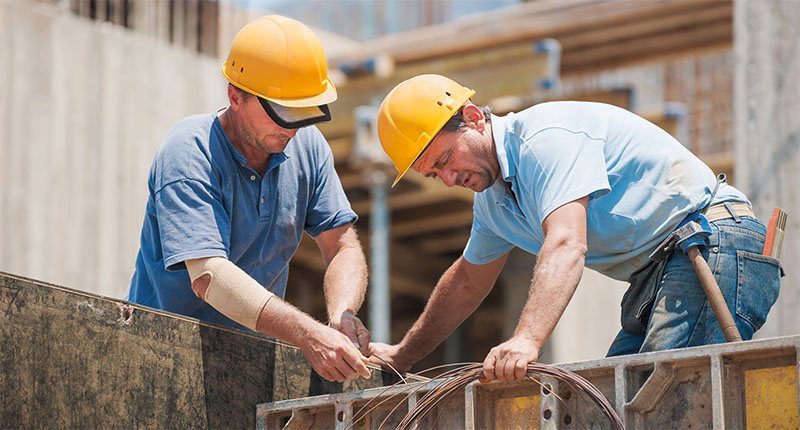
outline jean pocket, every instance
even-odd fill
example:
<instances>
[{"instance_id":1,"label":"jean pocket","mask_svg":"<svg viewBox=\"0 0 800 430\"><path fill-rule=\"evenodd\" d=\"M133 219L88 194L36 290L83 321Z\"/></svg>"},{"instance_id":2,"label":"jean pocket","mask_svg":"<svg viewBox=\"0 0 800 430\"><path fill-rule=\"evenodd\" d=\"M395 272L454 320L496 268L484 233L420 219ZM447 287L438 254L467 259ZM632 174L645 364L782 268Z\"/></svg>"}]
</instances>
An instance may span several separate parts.
<instances>
[{"instance_id":1,"label":"jean pocket","mask_svg":"<svg viewBox=\"0 0 800 430\"><path fill-rule=\"evenodd\" d=\"M770 309L777 299L780 287L780 264L778 259L762 255L739 250L737 254L737 286L736 315L746 320L753 326L754 330L760 329L765 322Z\"/></svg>"}]
</instances>

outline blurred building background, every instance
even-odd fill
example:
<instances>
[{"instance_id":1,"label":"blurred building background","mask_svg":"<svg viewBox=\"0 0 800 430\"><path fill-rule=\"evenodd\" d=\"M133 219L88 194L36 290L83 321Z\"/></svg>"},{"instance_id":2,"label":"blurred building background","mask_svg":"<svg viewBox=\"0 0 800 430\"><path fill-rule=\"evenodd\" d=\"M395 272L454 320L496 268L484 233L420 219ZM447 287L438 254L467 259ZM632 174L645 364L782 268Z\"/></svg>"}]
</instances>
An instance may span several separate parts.
<instances>
[{"instance_id":1,"label":"blurred building background","mask_svg":"<svg viewBox=\"0 0 800 430\"><path fill-rule=\"evenodd\" d=\"M475 102L488 104L499 114L520 110L546 100L574 99L607 102L629 109L659 124L751 198L757 215L765 221L776 204L790 213L782 260L787 272L779 301L759 337L800 333L798 279L792 270L800 252L797 191L800 102L800 3L792 0L633 0L439 1L127 0L0 0L0 78L6 85L0 96L0 270L114 297L122 297L133 269L147 193L147 175L153 154L171 125L189 114L210 112L226 104L221 65L235 31L257 16L272 12L294 17L315 28L324 45L341 98L331 106L335 120L320 127L334 151L338 171L359 220L357 226L369 257L375 175L393 170L363 158L364 146L372 146L369 118L355 118L359 106L376 106L392 86L411 75L429 72L446 74L477 91ZM418 316L439 275L459 256L470 231L472 194L412 174L388 193L391 341L398 341ZM526 297L535 257L516 250L484 304L417 369L445 362L481 361L490 348L510 336ZM574 361L602 357L619 328L619 302L626 286L586 269L581 285L541 357L544 362ZM324 264L312 240L304 240L292 263L286 299L323 321L325 316L321 286ZM360 316L370 320L366 302Z\"/></svg>"}]
</instances>

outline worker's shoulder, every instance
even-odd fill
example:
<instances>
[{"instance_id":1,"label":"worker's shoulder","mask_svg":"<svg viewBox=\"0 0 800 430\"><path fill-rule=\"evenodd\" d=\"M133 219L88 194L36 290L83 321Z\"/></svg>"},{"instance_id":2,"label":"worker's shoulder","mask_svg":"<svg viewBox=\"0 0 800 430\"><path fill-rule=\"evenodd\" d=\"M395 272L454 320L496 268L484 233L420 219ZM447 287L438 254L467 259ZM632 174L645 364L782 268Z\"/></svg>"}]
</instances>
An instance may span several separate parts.
<instances>
[{"instance_id":1,"label":"worker's shoulder","mask_svg":"<svg viewBox=\"0 0 800 430\"><path fill-rule=\"evenodd\" d=\"M621 108L610 104L596 102L580 101L551 101L536 104L518 113L516 116L526 118L535 118L544 123L557 122L568 122L580 118L588 116L603 116L616 113L629 112Z\"/></svg>"},{"instance_id":2,"label":"worker's shoulder","mask_svg":"<svg viewBox=\"0 0 800 430\"><path fill-rule=\"evenodd\" d=\"M519 112L509 114L506 118L506 128L523 141L544 138L565 132L570 133L581 133L592 136L604 134L607 129L610 118L623 110L611 105L600 103L576 101L554 101L537 104Z\"/></svg>"},{"instance_id":3,"label":"worker's shoulder","mask_svg":"<svg viewBox=\"0 0 800 430\"><path fill-rule=\"evenodd\" d=\"M164 142L187 140L192 140L198 138L210 138L210 134L216 120L215 114L197 114L186 117L175 124L168 132Z\"/></svg>"},{"instance_id":4,"label":"worker's shoulder","mask_svg":"<svg viewBox=\"0 0 800 430\"><path fill-rule=\"evenodd\" d=\"M155 155L154 163L162 167L172 166L172 168L183 165L189 165L196 166L198 161L205 165L212 157L214 152L221 152L224 145L218 143L212 145L212 141L219 141L225 137L220 125L215 129L214 122L218 124L213 113L188 116L175 124L168 132L157 151Z\"/></svg>"}]
</instances>

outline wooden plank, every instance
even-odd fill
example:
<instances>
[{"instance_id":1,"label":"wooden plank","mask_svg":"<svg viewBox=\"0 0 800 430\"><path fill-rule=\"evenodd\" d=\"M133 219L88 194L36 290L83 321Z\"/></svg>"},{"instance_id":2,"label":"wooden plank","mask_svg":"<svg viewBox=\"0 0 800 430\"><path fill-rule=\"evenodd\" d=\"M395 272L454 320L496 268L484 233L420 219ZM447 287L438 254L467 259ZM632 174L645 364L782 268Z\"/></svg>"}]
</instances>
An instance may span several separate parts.
<instances>
[{"instance_id":1,"label":"wooden plank","mask_svg":"<svg viewBox=\"0 0 800 430\"><path fill-rule=\"evenodd\" d=\"M696 2L693 6L670 13L662 13L646 20L627 20L619 22L607 22L592 28L583 30L557 34L558 40L565 50L577 49L588 46L597 46L620 40L641 38L645 35L663 34L678 31L684 28L703 25L725 19L732 20L733 6L728 2Z\"/></svg>"},{"instance_id":2,"label":"wooden plank","mask_svg":"<svg viewBox=\"0 0 800 430\"><path fill-rule=\"evenodd\" d=\"M582 31L603 26L615 26L620 23L644 21L649 18L667 15L676 11L690 10L722 4L731 1L701 2L677 0L638 1L634 0L567 0L563 1L538 1L500 9L475 16L459 19L445 24L387 35L365 43L358 53L353 53L350 60L368 57L380 53L389 54L397 64L461 53L504 44L547 37L554 37L570 31Z\"/></svg>"},{"instance_id":3,"label":"wooden plank","mask_svg":"<svg viewBox=\"0 0 800 430\"><path fill-rule=\"evenodd\" d=\"M329 138L336 138L353 134L355 125L353 114L355 108L366 105L378 105L393 87L403 80L422 73L432 73L445 74L463 85L480 90L476 96L480 100L509 95L526 94L540 88L540 83L547 78L555 67L553 63L558 61L558 57L549 52L535 51L532 42L512 47L508 51L499 53L505 60L497 62L490 61L495 55L490 51L475 53L462 61L451 59L438 61L434 60L396 68L391 75L383 77L369 76L350 80L338 87L339 98L332 106L332 121L319 126L320 130Z\"/></svg>"},{"instance_id":4,"label":"wooden plank","mask_svg":"<svg viewBox=\"0 0 800 430\"><path fill-rule=\"evenodd\" d=\"M391 245L390 256L390 284L392 288L392 294L404 294L425 300L430 294L435 281L453 261L433 256L420 256L417 249L396 242ZM290 271L299 270L310 270L317 273L324 273L326 267L318 249L313 239L306 235L292 259ZM362 235L360 239L366 255L369 255L370 244L368 235ZM414 270L407 269L414 266Z\"/></svg>"},{"instance_id":5,"label":"wooden plank","mask_svg":"<svg viewBox=\"0 0 800 430\"><path fill-rule=\"evenodd\" d=\"M429 179L424 178L415 172L407 174L404 180L422 180L417 183L423 186L404 192L389 192L389 206L392 211L419 207L451 200L457 202L463 202L472 205L474 194L472 190L461 187L447 187L442 184ZM369 199L352 203L352 207L355 212L359 214L366 214L370 212L372 203Z\"/></svg>"},{"instance_id":6,"label":"wooden plank","mask_svg":"<svg viewBox=\"0 0 800 430\"><path fill-rule=\"evenodd\" d=\"M459 234L450 233L443 237L427 238L419 241L419 248L428 254L441 255L439 254L448 253L461 252L465 247L470 235L470 229L465 227L464 231Z\"/></svg>"},{"instance_id":7,"label":"wooden plank","mask_svg":"<svg viewBox=\"0 0 800 430\"><path fill-rule=\"evenodd\" d=\"M7 428L135 428L254 428L256 404L265 402L374 387L382 385L381 373L375 372L370 380L361 379L343 384L325 381L313 372L298 349L267 338L199 322L193 319L0 272L0 368L0 393L4 394L0 407L0 422Z\"/></svg>"},{"instance_id":8,"label":"wooden plank","mask_svg":"<svg viewBox=\"0 0 800 430\"><path fill-rule=\"evenodd\" d=\"M473 217L472 209L469 210L450 214L428 216L401 222L393 222L391 229L391 236L393 240L417 235L423 235L427 233L448 228L457 228L471 225Z\"/></svg>"},{"instance_id":9,"label":"wooden plank","mask_svg":"<svg viewBox=\"0 0 800 430\"><path fill-rule=\"evenodd\" d=\"M626 62L637 61L648 61L659 55L665 55L697 48L732 43L733 21L728 19L721 20L701 26L684 29L678 32L651 35L636 39L629 39L596 47L573 50L564 53L562 57L562 70L569 70L573 73L602 66L613 65L617 66Z\"/></svg>"}]
</instances>

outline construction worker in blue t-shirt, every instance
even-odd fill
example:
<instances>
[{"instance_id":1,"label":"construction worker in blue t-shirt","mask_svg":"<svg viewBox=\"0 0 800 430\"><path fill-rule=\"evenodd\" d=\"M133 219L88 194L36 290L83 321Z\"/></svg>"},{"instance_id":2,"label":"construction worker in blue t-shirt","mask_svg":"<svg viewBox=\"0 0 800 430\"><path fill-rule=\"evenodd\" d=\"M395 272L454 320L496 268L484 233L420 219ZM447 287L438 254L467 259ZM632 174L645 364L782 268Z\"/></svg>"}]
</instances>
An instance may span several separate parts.
<instances>
[{"instance_id":1,"label":"construction worker in blue t-shirt","mask_svg":"<svg viewBox=\"0 0 800 430\"><path fill-rule=\"evenodd\" d=\"M336 90L327 75L326 60L319 40L304 24L281 16L264 16L246 25L235 37L221 72L229 82L227 89L229 106L211 114L191 116L181 121L171 130L155 156L149 176L149 194L136 267L127 296L130 301L235 328L253 330L298 345L314 369L326 379L340 381L370 374L358 346L366 350L370 334L356 315L364 297L367 279L365 258L353 225L356 219L334 169L334 161L328 144L313 124L331 119L327 105L337 98ZM327 266L323 284L329 322L326 326L283 300L291 260L305 231L315 239Z\"/></svg>"}]
</instances>

